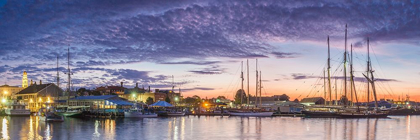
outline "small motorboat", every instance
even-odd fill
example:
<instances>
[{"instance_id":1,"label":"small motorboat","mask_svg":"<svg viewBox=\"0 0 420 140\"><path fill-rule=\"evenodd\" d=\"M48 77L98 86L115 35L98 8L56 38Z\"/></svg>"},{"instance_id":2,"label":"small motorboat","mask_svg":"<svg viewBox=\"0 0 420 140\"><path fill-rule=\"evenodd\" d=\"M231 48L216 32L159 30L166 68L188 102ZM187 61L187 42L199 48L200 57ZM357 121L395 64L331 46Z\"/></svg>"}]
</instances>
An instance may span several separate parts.
<instances>
[{"instance_id":1,"label":"small motorboat","mask_svg":"<svg viewBox=\"0 0 420 140\"><path fill-rule=\"evenodd\" d=\"M42 110L41 108L37 114L37 117L38 115L40 121L49 122L62 122L64 121L64 117L58 115L53 112L48 111L48 109L42 108Z\"/></svg>"},{"instance_id":2,"label":"small motorboat","mask_svg":"<svg viewBox=\"0 0 420 140\"><path fill-rule=\"evenodd\" d=\"M178 112L167 112L167 116L185 116L185 112L181 111L176 111Z\"/></svg>"},{"instance_id":3,"label":"small motorboat","mask_svg":"<svg viewBox=\"0 0 420 140\"><path fill-rule=\"evenodd\" d=\"M158 117L158 114L154 113L147 112L143 112L142 110L135 109L131 109L127 111L124 111L124 117L127 118L154 118Z\"/></svg>"}]
</instances>

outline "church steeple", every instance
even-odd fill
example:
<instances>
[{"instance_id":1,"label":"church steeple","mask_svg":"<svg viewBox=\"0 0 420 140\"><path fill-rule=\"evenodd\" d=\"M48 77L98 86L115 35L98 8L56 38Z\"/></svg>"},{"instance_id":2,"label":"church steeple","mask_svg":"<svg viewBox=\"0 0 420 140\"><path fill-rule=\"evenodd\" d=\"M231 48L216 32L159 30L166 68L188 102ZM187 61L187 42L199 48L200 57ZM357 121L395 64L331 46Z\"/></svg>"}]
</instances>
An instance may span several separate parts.
<instances>
[{"instance_id":1,"label":"church steeple","mask_svg":"<svg viewBox=\"0 0 420 140\"><path fill-rule=\"evenodd\" d=\"M26 71L23 72L22 83L22 88L27 88L28 86L27 73Z\"/></svg>"}]
</instances>

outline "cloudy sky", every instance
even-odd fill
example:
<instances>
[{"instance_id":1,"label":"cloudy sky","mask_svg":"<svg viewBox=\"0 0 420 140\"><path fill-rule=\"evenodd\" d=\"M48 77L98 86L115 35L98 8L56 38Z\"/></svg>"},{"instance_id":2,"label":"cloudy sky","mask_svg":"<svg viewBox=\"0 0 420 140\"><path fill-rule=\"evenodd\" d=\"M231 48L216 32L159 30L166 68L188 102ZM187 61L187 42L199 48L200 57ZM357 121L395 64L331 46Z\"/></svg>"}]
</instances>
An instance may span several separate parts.
<instances>
[{"instance_id":1,"label":"cloudy sky","mask_svg":"<svg viewBox=\"0 0 420 140\"><path fill-rule=\"evenodd\" d=\"M413 98L420 99L420 1L347 1L281 0L265 1L185 0L177 1L169 0L153 1L131 0L124 1L104 0L63 1L0 0L0 83L21 86L22 72L27 70L29 79L36 81L55 82L56 74L56 57L60 57L59 68L63 89L67 81L64 75L67 67L67 50L69 46L71 59L70 67L73 72L73 84L75 88L85 87L90 88L107 85L118 85L122 81L128 87L133 87L137 83L143 86L170 90L173 80L177 89L181 88L185 96L197 95L208 98L222 95L231 98L240 87L241 62L249 59L250 83L250 93L255 95L256 63L258 58L258 70L262 71L263 95L289 94L292 99L317 96L323 96L323 71L327 63L327 36L330 36L332 76L337 79L337 95L343 94L343 62L345 26L348 25L348 51L353 44L353 58L357 93L360 98L366 98L366 82L362 74L366 69L367 38L370 37L371 56L379 97L397 99L408 94ZM333 91L335 91L335 80L332 80Z\"/></svg>"}]
</instances>

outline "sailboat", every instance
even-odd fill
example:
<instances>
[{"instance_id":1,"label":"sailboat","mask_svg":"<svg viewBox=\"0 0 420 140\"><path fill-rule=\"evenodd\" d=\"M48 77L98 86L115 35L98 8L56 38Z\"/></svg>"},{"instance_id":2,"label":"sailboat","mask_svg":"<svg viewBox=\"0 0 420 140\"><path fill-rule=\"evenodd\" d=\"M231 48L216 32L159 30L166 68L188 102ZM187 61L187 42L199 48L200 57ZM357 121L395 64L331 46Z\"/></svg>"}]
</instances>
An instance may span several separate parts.
<instances>
[{"instance_id":1,"label":"sailboat","mask_svg":"<svg viewBox=\"0 0 420 140\"><path fill-rule=\"evenodd\" d=\"M57 109L56 114L61 116L76 117L82 115L82 111L79 109L75 108L71 108L69 105L69 101L71 90L71 73L72 75L70 68L69 63L70 65L70 56L69 47L68 50L68 72L66 73L68 76L67 94L67 103L66 107L63 108L65 109L58 110ZM57 64L58 66L58 63Z\"/></svg>"},{"instance_id":2,"label":"sailboat","mask_svg":"<svg viewBox=\"0 0 420 140\"><path fill-rule=\"evenodd\" d=\"M330 68L331 70L330 61L330 49L329 36L327 37L328 51L328 90L330 102L329 101L329 106L327 106L327 102L326 100L323 106L312 107L308 108L307 109L302 111L303 114L305 114L305 117L310 118L335 118L339 117L339 111L341 110L342 106L335 106L334 107L332 99L331 82ZM324 72L324 97L325 101L327 97L326 91L325 80L325 69ZM347 25L346 28L346 32L345 36L347 37ZM345 52L344 57L346 54Z\"/></svg>"},{"instance_id":3,"label":"sailboat","mask_svg":"<svg viewBox=\"0 0 420 140\"><path fill-rule=\"evenodd\" d=\"M243 109L241 110L230 110L228 114L231 116L235 116L252 117L270 117L272 116L274 112L270 111L265 111L254 109L255 110ZM247 62L247 78L248 86L247 84L248 92L247 105L249 108L250 101L249 96L250 98L249 91L249 70L248 59ZM260 108L261 106L261 83L259 87L258 84L258 70L256 70L257 75L256 78L257 76L256 82L257 80L257 84L256 88L259 88L260 94ZM241 74L242 84L243 85L243 73L241 70ZM256 91L256 101L257 101L258 89ZM243 91L243 86L241 87L241 91ZM255 102L255 106L257 103L257 102ZM242 103L242 98L241 101ZM261 76L261 74L259 75ZM261 79L261 77L259 78ZM242 97L242 94L241 95Z\"/></svg>"},{"instance_id":4,"label":"sailboat","mask_svg":"<svg viewBox=\"0 0 420 140\"><path fill-rule=\"evenodd\" d=\"M321 118L386 118L388 114L387 112L379 111L377 103L377 99L374 81L373 72L371 69L371 66L369 54L369 38L368 41L368 66L367 75L368 76L364 75L368 81L368 96L369 94L369 84L371 85L373 90L375 101L375 107L374 111L369 111L369 107L364 111L362 111L359 105L354 82L353 67L352 48L352 44L351 47L350 74L351 86L350 88L351 92L350 94L352 103L347 102L343 102L343 106L337 106L332 105L331 87L330 76L330 65L329 36L328 39L328 83L329 87L330 101L329 105L325 102L324 106L310 108L302 112L306 117ZM347 56L347 26L346 24L345 35L345 41L344 64L344 94L343 98L347 98L347 74L346 70ZM354 108L353 97L353 93L356 100L356 108ZM324 93L326 88L325 83L325 79L324 82ZM324 96L325 100L327 98L325 92ZM325 70L324 72L324 80L325 78ZM369 74L371 75L369 78ZM368 98L369 101L369 95Z\"/></svg>"},{"instance_id":5,"label":"sailboat","mask_svg":"<svg viewBox=\"0 0 420 140\"><path fill-rule=\"evenodd\" d=\"M360 111L359 106L357 103L357 110L355 111L347 112L343 112L338 115L342 118L387 118L388 114L388 112L382 111L378 108L377 96L376 92L375 83L372 67L370 59L369 50L369 37L367 40L367 53L368 58L367 65L367 75L363 74L368 81L368 89L367 93L368 95L370 94L369 87L369 82L372 87L375 103L375 107L373 111L369 111L369 107L367 107L366 111ZM354 86L353 75L351 71L351 79L353 83L353 88ZM358 102L357 99L357 94L356 97L356 101ZM368 97L368 102L369 100L369 95ZM370 78L369 76L370 73Z\"/></svg>"}]
</instances>

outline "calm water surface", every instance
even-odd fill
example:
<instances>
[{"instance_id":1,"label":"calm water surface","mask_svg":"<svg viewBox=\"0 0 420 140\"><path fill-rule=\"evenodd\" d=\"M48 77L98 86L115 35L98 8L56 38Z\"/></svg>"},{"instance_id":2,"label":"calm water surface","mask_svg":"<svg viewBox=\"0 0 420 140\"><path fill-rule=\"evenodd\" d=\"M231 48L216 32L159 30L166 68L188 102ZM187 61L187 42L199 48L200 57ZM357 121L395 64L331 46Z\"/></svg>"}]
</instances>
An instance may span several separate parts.
<instances>
[{"instance_id":1,"label":"calm water surface","mask_svg":"<svg viewBox=\"0 0 420 140\"><path fill-rule=\"evenodd\" d=\"M47 123L38 121L36 116L26 117L18 117L0 116L1 139L8 139L75 139L79 140L86 139L146 139L176 139L185 140L196 139L294 139L298 140L305 139L324 139L328 140L347 139L351 140L354 139L411 139L416 140L420 139L420 116L393 116L388 119L325 119L303 118L281 117L255 118L231 117L222 117L218 116L206 117L187 116L183 117L140 119L90 119L86 120L71 118L66 118L65 122L59 123Z\"/></svg>"}]
</instances>

